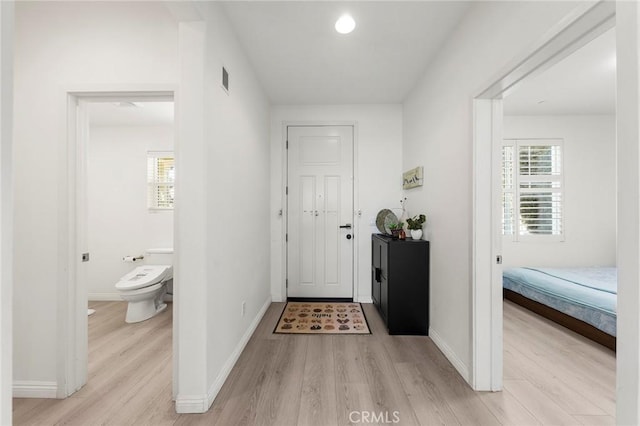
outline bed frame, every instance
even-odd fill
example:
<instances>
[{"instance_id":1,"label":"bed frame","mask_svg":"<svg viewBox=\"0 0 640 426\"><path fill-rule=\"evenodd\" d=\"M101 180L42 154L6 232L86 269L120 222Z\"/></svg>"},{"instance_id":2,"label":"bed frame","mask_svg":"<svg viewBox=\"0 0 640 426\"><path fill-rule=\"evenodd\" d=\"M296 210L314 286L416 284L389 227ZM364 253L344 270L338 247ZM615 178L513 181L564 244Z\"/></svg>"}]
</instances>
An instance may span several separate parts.
<instances>
[{"instance_id":1,"label":"bed frame","mask_svg":"<svg viewBox=\"0 0 640 426\"><path fill-rule=\"evenodd\" d=\"M608 334L583 321L570 316L557 310L540 303L527 298L511 290L503 288L503 294L504 298L513 302L521 306L569 329L616 352L616 337Z\"/></svg>"}]
</instances>

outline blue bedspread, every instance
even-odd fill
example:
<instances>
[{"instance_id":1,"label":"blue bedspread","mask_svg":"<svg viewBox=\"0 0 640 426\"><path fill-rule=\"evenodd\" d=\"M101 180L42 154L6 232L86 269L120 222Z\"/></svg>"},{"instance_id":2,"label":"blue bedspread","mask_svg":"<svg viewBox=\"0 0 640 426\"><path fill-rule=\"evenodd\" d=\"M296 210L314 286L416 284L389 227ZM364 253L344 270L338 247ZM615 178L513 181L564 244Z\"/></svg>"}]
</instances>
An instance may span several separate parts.
<instances>
[{"instance_id":1,"label":"blue bedspread","mask_svg":"<svg viewBox=\"0 0 640 426\"><path fill-rule=\"evenodd\" d=\"M503 273L503 286L524 296L588 323L601 330L611 335L616 336L617 275L617 270L612 266L602 268L514 268L506 269Z\"/></svg>"}]
</instances>

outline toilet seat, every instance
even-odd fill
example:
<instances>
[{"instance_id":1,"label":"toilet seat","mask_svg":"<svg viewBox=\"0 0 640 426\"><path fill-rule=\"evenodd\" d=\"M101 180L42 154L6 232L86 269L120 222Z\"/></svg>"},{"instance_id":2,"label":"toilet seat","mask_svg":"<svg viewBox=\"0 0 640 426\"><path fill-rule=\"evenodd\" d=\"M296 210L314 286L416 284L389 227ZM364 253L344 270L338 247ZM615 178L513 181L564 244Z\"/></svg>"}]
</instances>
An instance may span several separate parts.
<instances>
[{"instance_id":1,"label":"toilet seat","mask_svg":"<svg viewBox=\"0 0 640 426\"><path fill-rule=\"evenodd\" d=\"M160 289L164 284L162 283L157 283L150 286L141 288L134 290L129 290L124 293L125 294L129 297L130 297L151 293Z\"/></svg>"},{"instance_id":2,"label":"toilet seat","mask_svg":"<svg viewBox=\"0 0 640 426\"><path fill-rule=\"evenodd\" d=\"M172 267L169 265L146 265L135 268L134 270L122 277L120 281L115 285L116 289L123 291L128 291L140 289L159 283L167 279L172 277Z\"/></svg>"}]
</instances>

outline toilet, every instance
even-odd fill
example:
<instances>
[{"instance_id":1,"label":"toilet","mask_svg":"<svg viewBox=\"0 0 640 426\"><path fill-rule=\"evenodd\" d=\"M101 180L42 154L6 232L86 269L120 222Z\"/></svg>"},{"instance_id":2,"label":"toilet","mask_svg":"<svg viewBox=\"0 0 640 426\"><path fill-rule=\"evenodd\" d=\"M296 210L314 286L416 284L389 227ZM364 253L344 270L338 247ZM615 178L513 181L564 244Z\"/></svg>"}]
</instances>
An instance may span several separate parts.
<instances>
[{"instance_id":1,"label":"toilet","mask_svg":"<svg viewBox=\"0 0 640 426\"><path fill-rule=\"evenodd\" d=\"M125 322L134 323L149 319L163 311L167 308L164 298L168 288L172 293L173 281L173 270L172 265L173 249L169 248L162 249L148 249L145 253L142 265L138 266L119 280L115 286L121 296L128 304Z\"/></svg>"}]
</instances>

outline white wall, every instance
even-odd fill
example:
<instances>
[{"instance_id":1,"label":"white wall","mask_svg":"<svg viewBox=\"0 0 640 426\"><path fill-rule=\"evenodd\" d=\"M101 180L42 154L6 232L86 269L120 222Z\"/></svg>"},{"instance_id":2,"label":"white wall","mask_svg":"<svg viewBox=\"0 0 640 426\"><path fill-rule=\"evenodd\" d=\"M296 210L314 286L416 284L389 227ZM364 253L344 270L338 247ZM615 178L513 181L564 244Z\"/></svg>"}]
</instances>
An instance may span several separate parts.
<instances>
[{"instance_id":1,"label":"white wall","mask_svg":"<svg viewBox=\"0 0 640 426\"><path fill-rule=\"evenodd\" d=\"M13 242L12 217L12 127L13 116L12 112L13 96L13 30L14 8L13 2L0 2L0 153L0 312L0 339L2 343L0 351L0 424L7 425L12 423L12 313L12 288L13 284L12 263L12 246Z\"/></svg>"},{"instance_id":2,"label":"white wall","mask_svg":"<svg viewBox=\"0 0 640 426\"><path fill-rule=\"evenodd\" d=\"M178 318L180 346L178 364L181 372L175 408L180 412L199 412L208 409L271 300L269 288L269 172L270 168L269 117L269 103L220 6L214 2L197 3L202 22L181 24L183 54L180 101L184 107L178 118L179 127L189 122L190 135L181 134L179 140L190 140L189 147L180 151L177 169L181 192L177 191L180 245L193 244L201 248L190 260L180 256L180 267L194 279L184 279L178 291L181 306ZM228 69L230 89L228 95L221 87L222 64ZM185 183L183 176L188 165L190 178ZM242 302L246 302L246 314L241 315ZM193 181L196 175L204 177L204 181ZM193 275L193 270L202 272L202 276ZM184 295L185 288L190 289L190 294Z\"/></svg>"},{"instance_id":3,"label":"white wall","mask_svg":"<svg viewBox=\"0 0 640 426\"><path fill-rule=\"evenodd\" d=\"M56 254L65 246L67 208L63 200L66 189L66 90L144 90L177 89L176 103L179 137L177 142L176 235L176 285L180 292L174 300L174 330L178 331L174 356L177 374L174 392L178 411L205 411L213 400L241 350L270 301L269 282L269 170L269 104L217 3L170 4L170 11L161 2L25 2L18 5L16 62L16 171L16 272L14 377L29 389L39 389L29 396L59 396L63 365L57 364L63 343L58 341L58 298L64 297L66 262ZM231 89L228 96L219 86L222 63L229 69ZM240 310L242 301L247 303L244 317Z\"/></svg>"},{"instance_id":4,"label":"white wall","mask_svg":"<svg viewBox=\"0 0 640 426\"><path fill-rule=\"evenodd\" d=\"M63 344L58 339L57 299L64 296L66 265L55 253L65 245L67 208L61 201L66 189L66 145L65 90L141 90L178 89L176 100L179 134L177 145L176 232L176 285L180 291L175 304L174 330L178 331L174 356L177 374L174 392L178 411L206 411L270 301L269 282L269 183L269 104L218 5L211 3L187 4L169 5L172 13L160 2L24 3L18 6L16 71L16 170L16 257L15 344L15 378L23 384L36 386L41 397L59 393L61 365L56 364ZM225 93L219 85L222 62L230 71L231 93ZM242 301L247 303L244 317L240 310ZM33 269L33 259L38 259L39 267Z\"/></svg>"},{"instance_id":5,"label":"white wall","mask_svg":"<svg viewBox=\"0 0 640 426\"><path fill-rule=\"evenodd\" d=\"M473 122L472 99L497 79L508 64L541 39L545 32L562 19L577 4L569 2L481 2L475 3L429 67L420 83L404 103L403 170L423 164L425 175L425 186L405 192L410 199L410 214L425 212L431 244L431 284L430 317L431 335L437 337L438 344L464 377L470 381L471 357L471 297L472 267L471 263L472 217L473 142L472 137Z\"/></svg>"},{"instance_id":6,"label":"white wall","mask_svg":"<svg viewBox=\"0 0 640 426\"><path fill-rule=\"evenodd\" d=\"M617 152L618 208L617 212L618 226L618 266L617 368L616 423L620 425L640 425L640 285L640 196L640 41L638 37L640 30L640 8L638 2L616 1L616 16L617 98L616 104Z\"/></svg>"},{"instance_id":7,"label":"white wall","mask_svg":"<svg viewBox=\"0 0 640 426\"><path fill-rule=\"evenodd\" d=\"M240 345L246 342L259 315L271 301L269 286L269 187L270 159L269 128L269 102L227 19L218 4L207 4L205 11L207 22L207 54L205 90L207 101L205 105L208 121L204 131L209 144L206 156L211 165L206 176L208 195L206 206L210 221L207 230L207 241L211 251L207 260L209 292L207 296L208 307L208 379L209 391L219 389L239 353ZM223 64L229 73L229 94L220 87ZM246 314L241 315L242 302L246 302Z\"/></svg>"},{"instance_id":8,"label":"white wall","mask_svg":"<svg viewBox=\"0 0 640 426\"><path fill-rule=\"evenodd\" d=\"M87 161L88 243L91 259L87 266L88 300L121 300L120 294L115 289L115 283L139 264L123 262L122 257L130 255L143 255L146 248L173 247L174 210L160 211L147 209L147 151L173 151L174 139L173 126L169 124L160 126L90 126Z\"/></svg>"},{"instance_id":9,"label":"white wall","mask_svg":"<svg viewBox=\"0 0 640 426\"><path fill-rule=\"evenodd\" d=\"M357 300L371 303L371 233L377 233L375 226L375 217L380 209L400 207L402 195L402 174L401 161L402 139L402 105L339 105L337 106L273 106L271 116L271 205L269 213L271 229L271 292L274 300L286 300L283 240L284 218L279 216L280 209L286 210L286 201L283 196L285 152L284 148L285 124L307 123L348 124L355 123L356 127L355 135L357 180L354 185L356 197L353 210L363 212L361 217L355 216L355 241L357 245L356 274L357 280ZM394 210L399 217L401 211Z\"/></svg>"},{"instance_id":10,"label":"white wall","mask_svg":"<svg viewBox=\"0 0 640 426\"><path fill-rule=\"evenodd\" d=\"M203 198L206 194L205 181L206 162L203 158L206 145L204 134L204 84L205 22L179 22L180 90L176 111L176 122L178 126L176 161L176 205L174 213L176 220L174 254L174 273L180 277L179 283L174 279L174 374L173 393L178 411L191 412L205 411L209 405L206 398L207 380L206 375L207 361L207 329L205 319L207 314L206 291L206 235L207 213L203 206ZM184 408L185 400L193 401L189 409ZM190 251L187 256L183 255L188 247Z\"/></svg>"},{"instance_id":11,"label":"white wall","mask_svg":"<svg viewBox=\"0 0 640 426\"><path fill-rule=\"evenodd\" d=\"M162 3L152 2L20 2L16 7L15 56L15 137L14 164L15 176L14 317L14 381L28 389L37 389L28 396L55 396L60 390L62 365L57 364L63 343L59 338L59 298L65 297L66 263L61 259L66 237L64 225L68 214L67 206L62 202L66 189L66 91L87 88L108 90L175 86L178 80L177 25Z\"/></svg>"},{"instance_id":12,"label":"white wall","mask_svg":"<svg viewBox=\"0 0 640 426\"><path fill-rule=\"evenodd\" d=\"M520 266L614 266L616 259L616 142L615 116L504 116L504 139L543 138L564 139L563 167L565 195L563 209L565 216L564 226L565 232L564 241L546 242L521 241L515 243L510 235L503 238L503 267Z\"/></svg>"}]
</instances>

